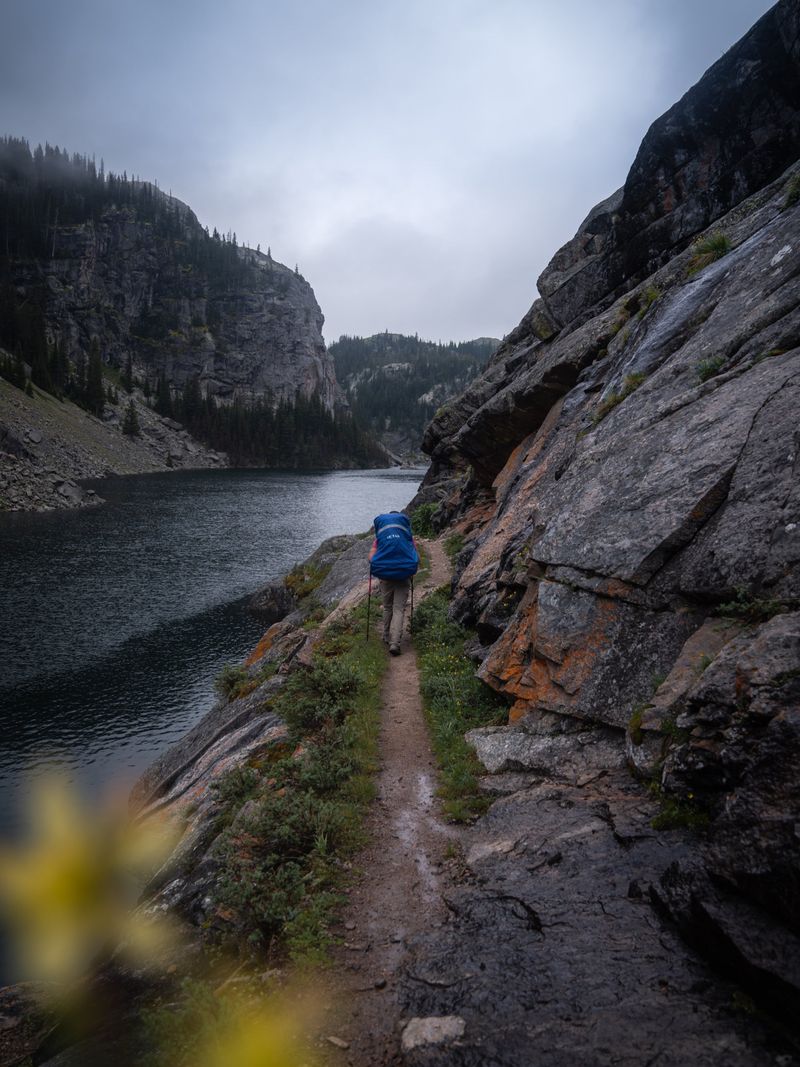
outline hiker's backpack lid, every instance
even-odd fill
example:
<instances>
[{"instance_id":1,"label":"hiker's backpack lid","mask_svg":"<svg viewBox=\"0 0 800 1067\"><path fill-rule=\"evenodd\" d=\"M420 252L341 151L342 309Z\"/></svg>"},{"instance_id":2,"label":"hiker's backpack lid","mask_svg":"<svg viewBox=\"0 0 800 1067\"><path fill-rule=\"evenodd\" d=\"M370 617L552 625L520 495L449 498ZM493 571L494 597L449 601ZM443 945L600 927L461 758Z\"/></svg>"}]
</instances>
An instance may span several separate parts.
<instances>
[{"instance_id":1,"label":"hiker's backpack lid","mask_svg":"<svg viewBox=\"0 0 800 1067\"><path fill-rule=\"evenodd\" d=\"M371 562L371 573L376 577L391 580L402 580L415 575L419 565L419 557L413 542L410 519L405 515L398 512L378 515L373 521L377 550Z\"/></svg>"}]
</instances>

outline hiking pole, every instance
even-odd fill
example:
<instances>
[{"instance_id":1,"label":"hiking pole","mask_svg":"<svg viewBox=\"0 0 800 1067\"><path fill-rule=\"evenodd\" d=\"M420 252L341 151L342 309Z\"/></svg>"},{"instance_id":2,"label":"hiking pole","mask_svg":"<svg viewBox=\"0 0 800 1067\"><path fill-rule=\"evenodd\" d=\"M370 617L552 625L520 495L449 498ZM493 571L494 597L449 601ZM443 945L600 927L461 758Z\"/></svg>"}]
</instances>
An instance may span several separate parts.
<instances>
[{"instance_id":1,"label":"hiking pole","mask_svg":"<svg viewBox=\"0 0 800 1067\"><path fill-rule=\"evenodd\" d=\"M369 641L370 623L371 595L372 574L370 570L368 589L368 605L367 622L365 640Z\"/></svg>"},{"instance_id":2,"label":"hiking pole","mask_svg":"<svg viewBox=\"0 0 800 1067\"><path fill-rule=\"evenodd\" d=\"M412 632L413 628L414 599L414 577L412 574L411 579L411 607L409 627L409 631Z\"/></svg>"}]
</instances>

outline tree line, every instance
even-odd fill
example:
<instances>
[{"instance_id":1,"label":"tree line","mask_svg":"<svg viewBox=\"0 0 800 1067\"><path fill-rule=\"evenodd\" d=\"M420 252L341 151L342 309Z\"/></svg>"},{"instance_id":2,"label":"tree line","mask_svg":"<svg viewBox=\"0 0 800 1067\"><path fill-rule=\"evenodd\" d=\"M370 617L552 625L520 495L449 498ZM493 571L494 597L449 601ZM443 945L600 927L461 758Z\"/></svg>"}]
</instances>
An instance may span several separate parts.
<instances>
[{"instance_id":1,"label":"tree line","mask_svg":"<svg viewBox=\"0 0 800 1067\"><path fill-rule=\"evenodd\" d=\"M412 336L386 332L365 338L343 335L328 348L335 361L337 379L344 387L354 416L376 433L396 429L420 433L436 412L439 402L436 397L442 393L450 397L462 391L482 369L498 342L488 337L465 342L431 342Z\"/></svg>"},{"instance_id":2,"label":"tree line","mask_svg":"<svg viewBox=\"0 0 800 1067\"><path fill-rule=\"evenodd\" d=\"M231 403L221 403L211 393L201 391L199 377L188 379L181 392L173 392L164 378L160 377L156 385L154 408L160 415L177 419L197 438L215 449L226 452L234 466L313 467L328 468L341 465L384 466L386 455L349 414L328 411L316 393L309 398L298 392L291 402L286 399L274 405L269 398L246 402L237 398Z\"/></svg>"}]
</instances>

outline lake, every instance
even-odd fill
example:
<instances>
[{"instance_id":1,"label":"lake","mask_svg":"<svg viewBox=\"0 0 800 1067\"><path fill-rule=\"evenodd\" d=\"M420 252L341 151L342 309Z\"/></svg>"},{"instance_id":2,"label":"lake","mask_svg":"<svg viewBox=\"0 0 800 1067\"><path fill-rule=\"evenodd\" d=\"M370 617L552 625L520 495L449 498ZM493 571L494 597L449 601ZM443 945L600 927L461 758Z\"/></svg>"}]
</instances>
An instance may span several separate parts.
<instances>
[{"instance_id":1,"label":"lake","mask_svg":"<svg viewBox=\"0 0 800 1067\"><path fill-rule=\"evenodd\" d=\"M0 515L0 832L14 828L30 781L46 764L60 766L92 794L128 787L143 768L194 724L214 703L213 680L224 664L240 661L256 643L265 627L245 610L247 597L268 582L277 580L329 535L366 531L377 513L405 506L416 492L423 470L391 470L309 473L238 470L181 472L108 479L93 484L107 504L78 511Z\"/></svg>"}]
</instances>

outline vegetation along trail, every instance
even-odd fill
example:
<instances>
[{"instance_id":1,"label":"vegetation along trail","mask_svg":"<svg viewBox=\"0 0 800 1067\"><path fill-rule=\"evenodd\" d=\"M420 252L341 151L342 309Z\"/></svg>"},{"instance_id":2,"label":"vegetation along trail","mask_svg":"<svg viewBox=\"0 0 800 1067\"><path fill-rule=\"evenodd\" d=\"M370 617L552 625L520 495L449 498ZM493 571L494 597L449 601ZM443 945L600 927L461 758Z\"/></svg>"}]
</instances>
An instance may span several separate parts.
<instances>
[{"instance_id":1,"label":"vegetation along trail","mask_svg":"<svg viewBox=\"0 0 800 1067\"><path fill-rule=\"evenodd\" d=\"M397 1063L400 1017L394 980L410 939L442 924L447 911L441 893L446 876L445 861L459 832L442 821L436 796L435 763L423 714L416 654L407 633L399 657L392 657L383 684L377 799L367 828L369 842L354 863L360 874L341 917L341 942L334 953L331 1002L325 1030L329 1045L343 1049L341 1062L360 1066ZM448 580L451 571L441 544L432 542L426 546L430 556L430 573L415 587L417 602Z\"/></svg>"}]
</instances>

